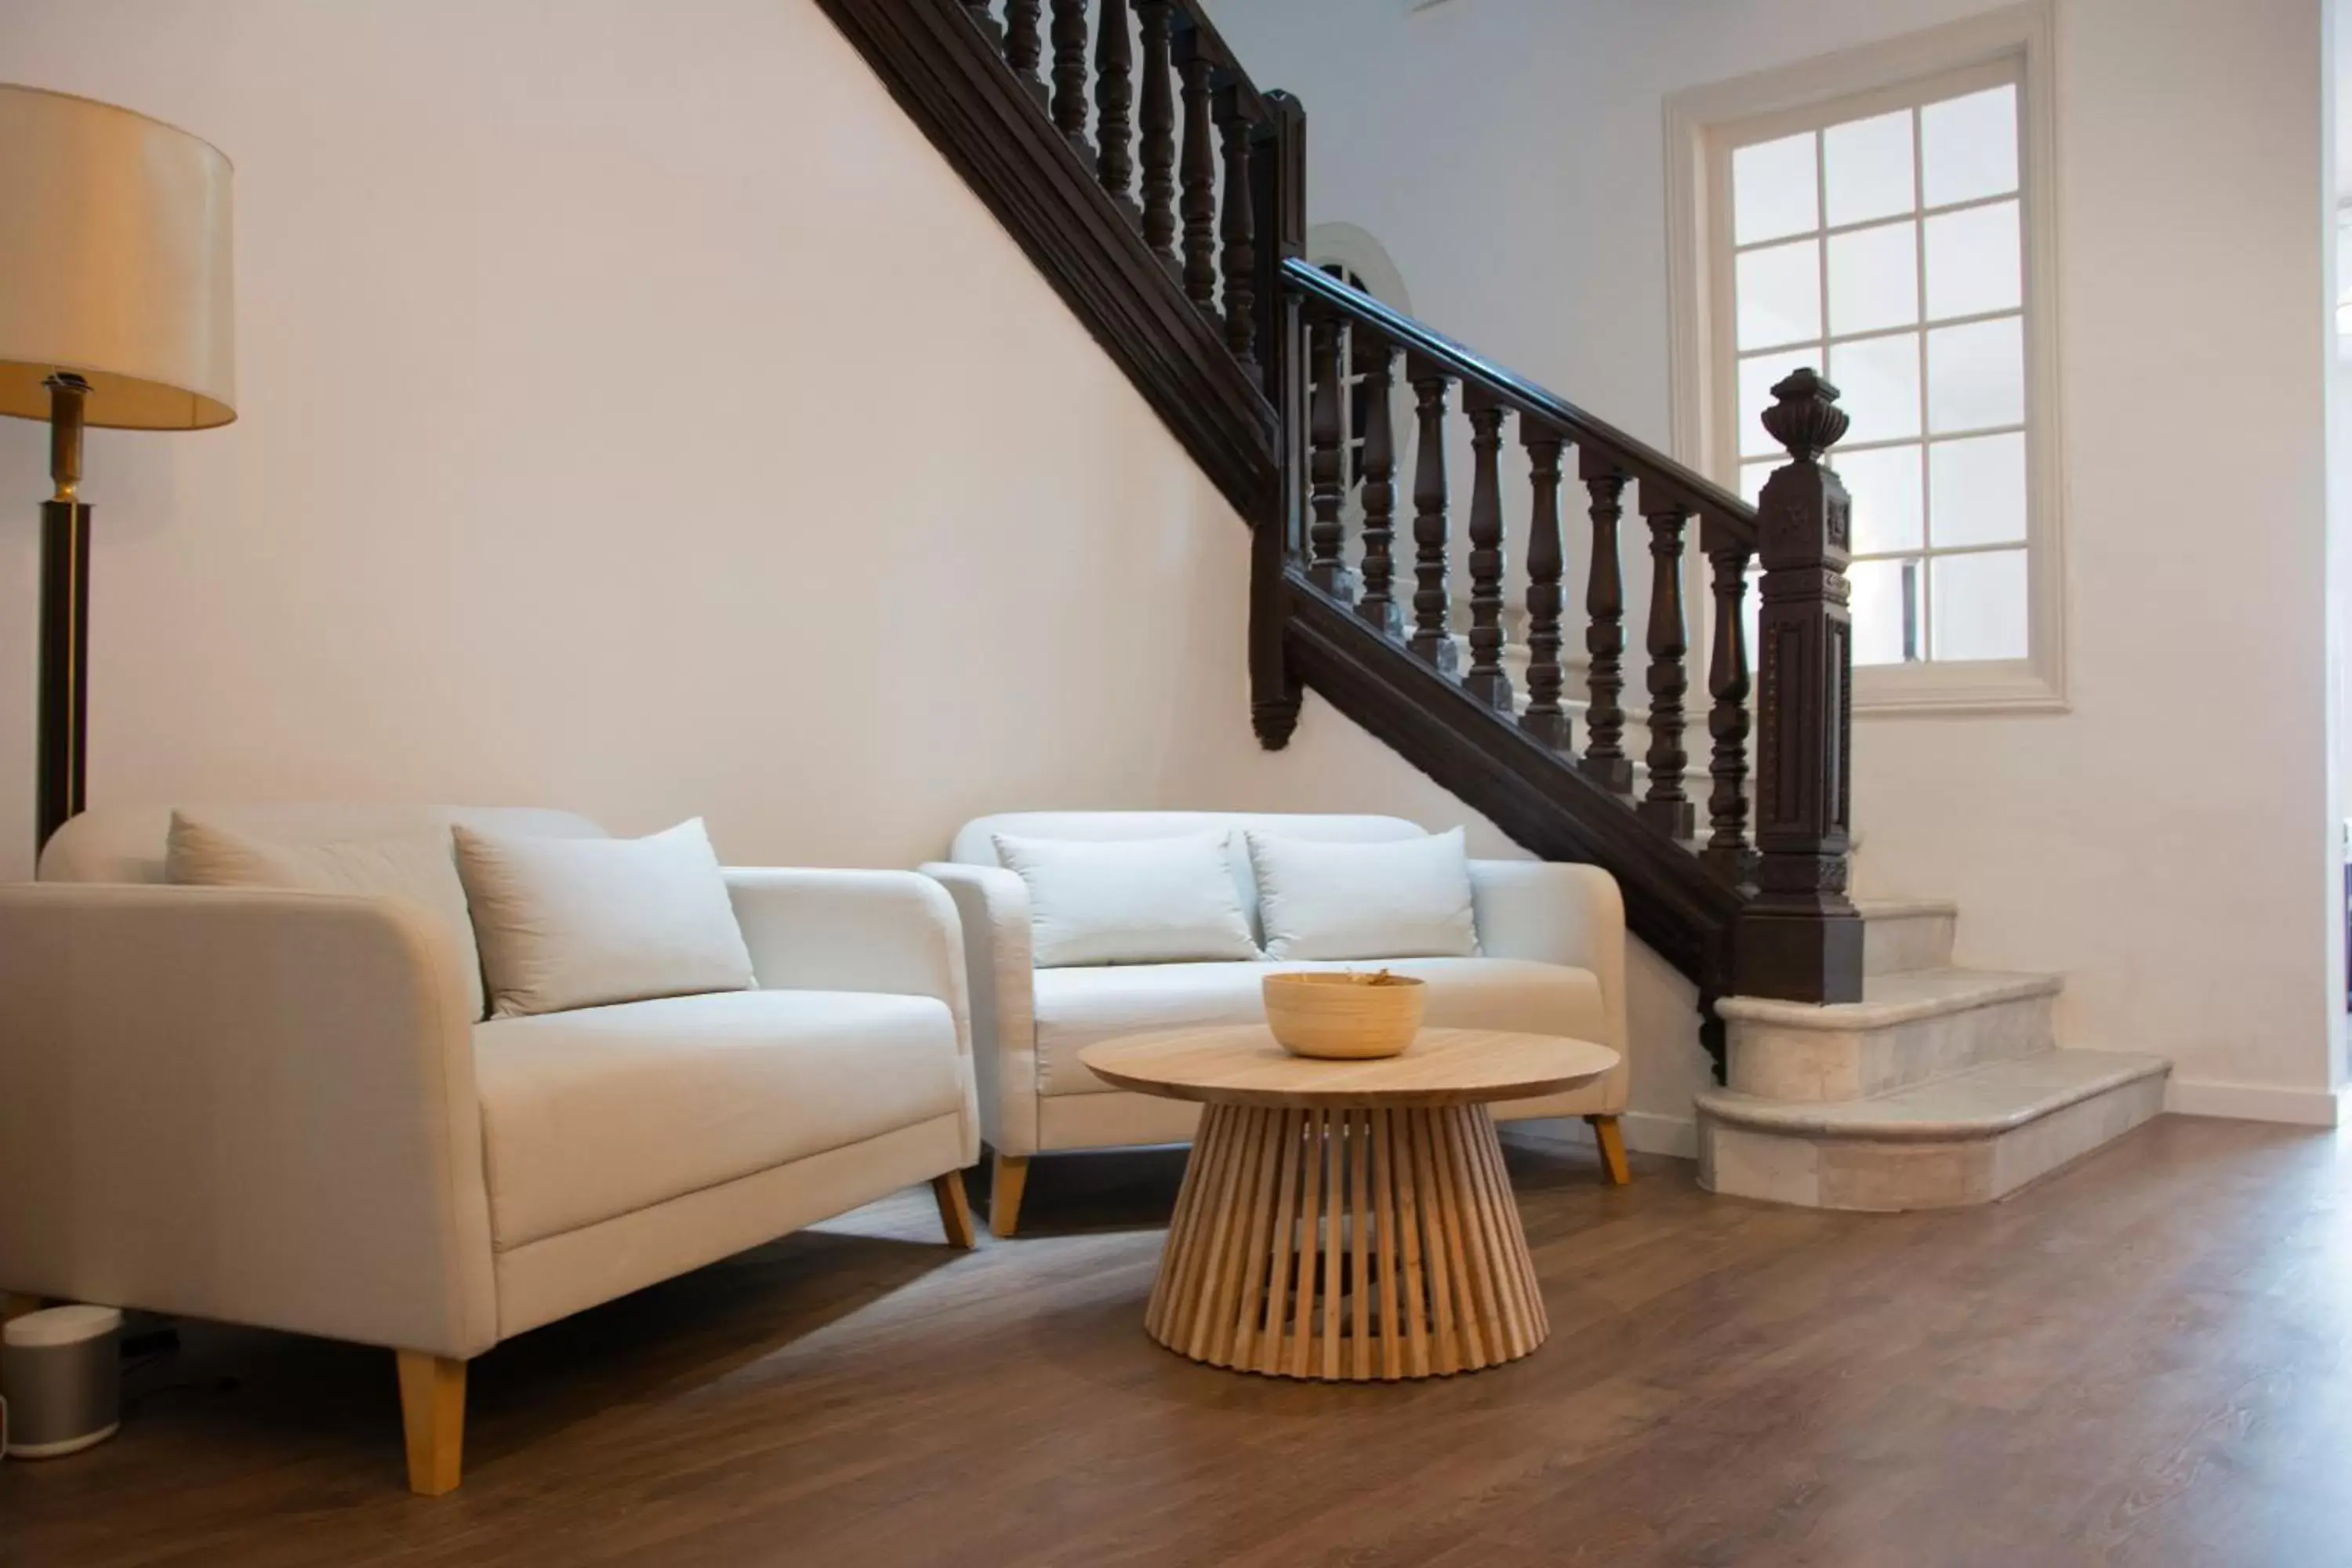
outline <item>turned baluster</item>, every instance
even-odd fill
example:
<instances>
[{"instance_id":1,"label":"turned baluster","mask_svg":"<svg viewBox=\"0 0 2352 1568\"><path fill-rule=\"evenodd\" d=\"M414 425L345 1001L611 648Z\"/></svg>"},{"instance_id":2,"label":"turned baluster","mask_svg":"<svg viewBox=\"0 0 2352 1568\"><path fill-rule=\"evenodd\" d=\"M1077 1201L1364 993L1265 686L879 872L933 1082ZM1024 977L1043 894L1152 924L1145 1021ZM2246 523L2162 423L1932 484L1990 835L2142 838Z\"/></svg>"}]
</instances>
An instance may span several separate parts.
<instances>
[{"instance_id":1,"label":"turned baluster","mask_svg":"<svg viewBox=\"0 0 2352 1568\"><path fill-rule=\"evenodd\" d=\"M1412 599L1414 624L1408 646L1412 651L1449 675L1455 669L1457 656L1449 627L1447 488L1444 443L1449 378L1442 373L1417 363L1409 365L1417 396L1418 423L1414 494L1415 589Z\"/></svg>"},{"instance_id":2,"label":"turned baluster","mask_svg":"<svg viewBox=\"0 0 2352 1568\"><path fill-rule=\"evenodd\" d=\"M1221 134L1224 177L1221 213L1223 300L1228 346L1245 371L1256 372L1255 296L1255 205L1251 190L1251 127L1242 110L1238 89L1227 85L1217 91L1217 122Z\"/></svg>"},{"instance_id":3,"label":"turned baluster","mask_svg":"<svg viewBox=\"0 0 2352 1568\"><path fill-rule=\"evenodd\" d=\"M1001 47L1003 37L1003 30L992 16L991 0L962 0L963 9L992 44Z\"/></svg>"},{"instance_id":4,"label":"turned baluster","mask_svg":"<svg viewBox=\"0 0 2352 1568\"><path fill-rule=\"evenodd\" d=\"M1048 91L1039 73L1042 53L1039 22L1043 0L1005 0L1004 57L1008 65L1042 108L1048 103Z\"/></svg>"},{"instance_id":5,"label":"turned baluster","mask_svg":"<svg viewBox=\"0 0 2352 1568\"><path fill-rule=\"evenodd\" d=\"M1289 563L1306 553L1304 488L1311 372L1307 327L1311 313L1305 300L1282 289L1279 266L1304 252L1307 228L1304 195L1304 114L1293 99L1276 93L1265 100L1268 112L1249 132L1258 145L1255 221L1268 265L1255 289L1269 308L1263 331L1266 359L1264 390L1278 413L1283 471L1281 490L1252 517L1247 658L1253 724L1262 748L1277 751L1286 745L1297 722L1304 691L1289 631L1296 611L1287 581Z\"/></svg>"},{"instance_id":6,"label":"turned baluster","mask_svg":"<svg viewBox=\"0 0 2352 1568\"><path fill-rule=\"evenodd\" d=\"M1648 776L1647 793L1638 810L1643 818L1673 838L1686 839L1695 832L1694 808L1686 796L1683 773L1688 760L1684 747L1686 634L1682 582L1684 538L1688 511L1678 499L1644 512L1651 536L1652 593L1647 633L1650 743L1644 760Z\"/></svg>"},{"instance_id":7,"label":"turned baluster","mask_svg":"<svg viewBox=\"0 0 2352 1568\"><path fill-rule=\"evenodd\" d=\"M1308 529L1308 577L1318 588L1346 598L1350 587L1342 560L1343 437L1341 413L1341 327L1336 319L1323 319L1311 322L1311 405L1308 432L1309 457L1308 470L1311 521Z\"/></svg>"},{"instance_id":8,"label":"turned baluster","mask_svg":"<svg viewBox=\"0 0 2352 1568\"><path fill-rule=\"evenodd\" d=\"M1171 270L1179 265L1175 247L1177 226L1174 204L1175 112L1171 89L1172 55L1170 0L1136 0L1143 44L1143 72L1139 116L1141 141L1143 234L1150 247Z\"/></svg>"},{"instance_id":9,"label":"turned baluster","mask_svg":"<svg viewBox=\"0 0 2352 1568\"><path fill-rule=\"evenodd\" d=\"M1087 0L1053 0L1051 26L1053 97L1050 108L1055 127L1083 153L1086 149Z\"/></svg>"},{"instance_id":10,"label":"turned baluster","mask_svg":"<svg viewBox=\"0 0 2352 1568\"><path fill-rule=\"evenodd\" d=\"M1494 710L1508 713L1514 706L1512 685L1502 665L1505 554L1499 485L1500 429L1506 410L1475 384L1465 387L1465 406L1473 426L1473 489L1468 519L1471 625L1468 636L1472 658L1464 688Z\"/></svg>"},{"instance_id":11,"label":"turned baluster","mask_svg":"<svg viewBox=\"0 0 2352 1568\"><path fill-rule=\"evenodd\" d=\"M1182 279L1188 299L1206 315L1215 319L1214 220L1216 216L1210 61L1198 51L1198 35L1187 30L1179 41L1183 121L1179 205L1182 222Z\"/></svg>"},{"instance_id":12,"label":"turned baluster","mask_svg":"<svg viewBox=\"0 0 2352 1568\"><path fill-rule=\"evenodd\" d=\"M1096 89L1098 182L1139 223L1139 213L1134 208L1131 108L1134 100L1132 79L1132 45L1128 0L1102 0L1097 24Z\"/></svg>"},{"instance_id":13,"label":"turned baluster","mask_svg":"<svg viewBox=\"0 0 2352 1568\"><path fill-rule=\"evenodd\" d=\"M1821 460L1849 426L1835 389L1811 369L1800 370L1773 387L1776 405L1761 417L1792 459L1767 480L1759 500L1760 612L1757 655L1756 893L1740 916L1736 942L1736 990L1743 994L1815 1003L1851 1002L1862 997L1863 924L1846 894L1850 830L1852 652L1847 566L1851 553L1850 499L1838 477Z\"/></svg>"},{"instance_id":14,"label":"turned baluster","mask_svg":"<svg viewBox=\"0 0 2352 1568\"><path fill-rule=\"evenodd\" d=\"M1607 458L1588 448L1580 448L1580 477L1589 490L1592 541L1587 595L1589 673L1588 749L1580 765L1589 778L1617 795L1629 795L1633 788L1633 764L1622 747L1625 719L1622 707L1623 602L1619 530L1627 476Z\"/></svg>"},{"instance_id":15,"label":"turned baluster","mask_svg":"<svg viewBox=\"0 0 2352 1568\"><path fill-rule=\"evenodd\" d=\"M1713 742L1711 761L1710 835L1703 858L1734 886L1747 881L1752 858L1746 830L1748 809L1747 792L1750 673L1744 611L1749 547L1709 521L1702 525L1701 545L1710 563L1714 628L1708 682L1711 705L1707 727Z\"/></svg>"},{"instance_id":16,"label":"turned baluster","mask_svg":"<svg viewBox=\"0 0 2352 1568\"><path fill-rule=\"evenodd\" d=\"M1560 666L1563 558L1559 507L1563 444L1560 435L1522 415L1520 435L1530 462L1531 510L1527 558L1529 581L1527 594L1529 704L1520 719L1522 729L1559 752L1570 746L1570 722L1559 700L1565 679Z\"/></svg>"},{"instance_id":17,"label":"turned baluster","mask_svg":"<svg viewBox=\"0 0 2352 1568\"><path fill-rule=\"evenodd\" d=\"M1399 617L1391 589L1395 456L1391 404L1394 350L1366 328L1359 327L1352 331L1355 363L1361 379L1364 413L1361 461L1362 549L1360 563L1361 593L1357 605L1358 616L1391 637L1399 631Z\"/></svg>"}]
</instances>

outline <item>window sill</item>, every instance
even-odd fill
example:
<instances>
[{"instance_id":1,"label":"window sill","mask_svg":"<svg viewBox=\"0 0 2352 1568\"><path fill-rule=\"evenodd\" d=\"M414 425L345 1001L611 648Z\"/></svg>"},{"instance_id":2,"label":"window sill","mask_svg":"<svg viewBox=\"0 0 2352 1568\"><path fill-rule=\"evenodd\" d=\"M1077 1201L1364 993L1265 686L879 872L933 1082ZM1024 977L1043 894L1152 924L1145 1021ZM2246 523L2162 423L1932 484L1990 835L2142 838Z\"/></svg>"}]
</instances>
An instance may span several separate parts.
<instances>
[{"instance_id":1,"label":"window sill","mask_svg":"<svg viewBox=\"0 0 2352 1568\"><path fill-rule=\"evenodd\" d=\"M1958 664L1864 667L1854 669L1853 707L1857 717L2004 715L2067 712L2071 706L2061 685L2026 660Z\"/></svg>"}]
</instances>

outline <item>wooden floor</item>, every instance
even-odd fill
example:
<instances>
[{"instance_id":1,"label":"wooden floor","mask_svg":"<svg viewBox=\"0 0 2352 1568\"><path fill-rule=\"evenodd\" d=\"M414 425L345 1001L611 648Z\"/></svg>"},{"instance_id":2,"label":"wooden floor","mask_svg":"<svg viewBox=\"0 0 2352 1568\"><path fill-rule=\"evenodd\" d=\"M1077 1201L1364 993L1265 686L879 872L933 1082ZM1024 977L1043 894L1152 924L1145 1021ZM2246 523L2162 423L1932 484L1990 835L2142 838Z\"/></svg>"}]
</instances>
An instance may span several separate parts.
<instances>
[{"instance_id":1,"label":"wooden floor","mask_svg":"<svg viewBox=\"0 0 2352 1568\"><path fill-rule=\"evenodd\" d=\"M1873 1218L1786 1211L1703 1195L1684 1163L1639 1161L1633 1187L1603 1189L1584 1155L1516 1147L1511 1156L1555 1330L1549 1345L1507 1368L1411 1386L1302 1385L1203 1369L1151 1344L1140 1319L1181 1159L1162 1153L1038 1163L1024 1218L1034 1237L951 1255L924 1191L530 1335L475 1363L466 1488L436 1502L404 1494L390 1355L255 1332L191 1326L183 1351L134 1373L122 1436L81 1458L0 1466L0 1564L1715 1564L1948 1565L2352 1563L2352 1171L2330 1135L2168 1117L2001 1206L1957 1214Z\"/></svg>"}]
</instances>

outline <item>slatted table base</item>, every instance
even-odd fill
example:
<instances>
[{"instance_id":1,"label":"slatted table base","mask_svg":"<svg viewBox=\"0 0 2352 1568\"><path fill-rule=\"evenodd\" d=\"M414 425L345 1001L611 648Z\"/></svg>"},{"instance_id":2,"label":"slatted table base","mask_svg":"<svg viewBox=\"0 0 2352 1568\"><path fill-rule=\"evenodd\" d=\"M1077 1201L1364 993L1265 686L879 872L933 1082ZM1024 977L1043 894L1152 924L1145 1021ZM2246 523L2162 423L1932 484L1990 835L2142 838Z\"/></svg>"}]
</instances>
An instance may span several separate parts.
<instances>
[{"instance_id":1,"label":"slatted table base","mask_svg":"<svg viewBox=\"0 0 2352 1568\"><path fill-rule=\"evenodd\" d=\"M1388 1109L1295 1109L1210 1104L1200 1126L1145 1321L1148 1333L1171 1350L1213 1366L1307 1379L1367 1381L1443 1375L1499 1364L1528 1354L1545 1340L1549 1326L1489 1111L1481 1104Z\"/></svg>"}]
</instances>

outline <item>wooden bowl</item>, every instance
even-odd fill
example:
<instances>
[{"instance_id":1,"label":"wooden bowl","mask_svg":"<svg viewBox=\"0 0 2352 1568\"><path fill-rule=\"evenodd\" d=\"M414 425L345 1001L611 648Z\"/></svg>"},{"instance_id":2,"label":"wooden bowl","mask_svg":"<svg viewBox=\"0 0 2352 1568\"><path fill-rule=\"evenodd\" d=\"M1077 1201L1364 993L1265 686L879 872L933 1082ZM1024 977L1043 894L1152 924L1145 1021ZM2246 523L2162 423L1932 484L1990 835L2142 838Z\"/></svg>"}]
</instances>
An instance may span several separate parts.
<instances>
[{"instance_id":1,"label":"wooden bowl","mask_svg":"<svg viewBox=\"0 0 2352 1568\"><path fill-rule=\"evenodd\" d=\"M1381 971L1376 973L1289 973L1268 974L1262 983L1267 1025L1277 1041L1295 1055L1315 1058L1361 1059L1395 1057L1407 1050L1422 1024L1427 990L1423 981Z\"/></svg>"}]
</instances>

